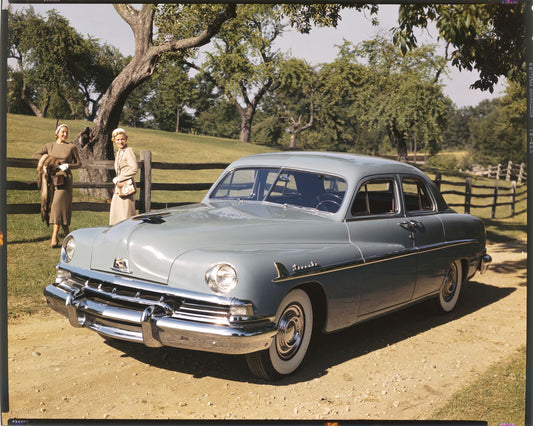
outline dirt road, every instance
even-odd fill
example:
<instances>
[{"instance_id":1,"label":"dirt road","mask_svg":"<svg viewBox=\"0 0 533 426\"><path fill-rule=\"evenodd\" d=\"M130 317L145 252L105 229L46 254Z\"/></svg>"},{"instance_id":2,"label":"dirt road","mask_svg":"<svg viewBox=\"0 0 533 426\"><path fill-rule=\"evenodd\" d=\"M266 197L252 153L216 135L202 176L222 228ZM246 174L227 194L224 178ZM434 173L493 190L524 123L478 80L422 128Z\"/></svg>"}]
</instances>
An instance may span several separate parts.
<instances>
[{"instance_id":1,"label":"dirt road","mask_svg":"<svg viewBox=\"0 0 533 426\"><path fill-rule=\"evenodd\" d=\"M474 380L484 370L514 353L526 340L526 246L524 241L488 247L494 259L493 267L485 275L477 275L465 286L457 309L450 315L433 315L427 305L419 305L332 335L322 336L315 341L302 368L291 377L275 383L267 383L251 376L242 357L211 354L175 349L149 349L140 345L121 342L109 343L90 330L72 328L64 318L52 312L47 316L19 320L9 325L9 370L10 412L3 416L4 424L11 418L182 419L426 419L434 409L443 405L453 393Z\"/></svg>"}]
</instances>

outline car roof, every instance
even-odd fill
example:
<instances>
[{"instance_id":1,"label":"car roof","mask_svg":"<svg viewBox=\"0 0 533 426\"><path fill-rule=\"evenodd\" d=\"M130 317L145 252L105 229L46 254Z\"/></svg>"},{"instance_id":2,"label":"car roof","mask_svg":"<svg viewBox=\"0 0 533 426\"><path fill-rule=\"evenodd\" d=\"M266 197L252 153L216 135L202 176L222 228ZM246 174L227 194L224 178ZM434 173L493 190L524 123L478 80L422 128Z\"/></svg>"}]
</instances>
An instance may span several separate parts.
<instances>
[{"instance_id":1,"label":"car roof","mask_svg":"<svg viewBox=\"0 0 533 426\"><path fill-rule=\"evenodd\" d=\"M283 167L317 171L329 174L344 176L350 181L355 181L361 177L375 174L390 173L408 173L426 177L423 173L416 168L410 165L396 161L377 157L346 153L299 151L289 151L287 152L281 152L257 154L241 158L230 165L230 169L245 167Z\"/></svg>"}]
</instances>

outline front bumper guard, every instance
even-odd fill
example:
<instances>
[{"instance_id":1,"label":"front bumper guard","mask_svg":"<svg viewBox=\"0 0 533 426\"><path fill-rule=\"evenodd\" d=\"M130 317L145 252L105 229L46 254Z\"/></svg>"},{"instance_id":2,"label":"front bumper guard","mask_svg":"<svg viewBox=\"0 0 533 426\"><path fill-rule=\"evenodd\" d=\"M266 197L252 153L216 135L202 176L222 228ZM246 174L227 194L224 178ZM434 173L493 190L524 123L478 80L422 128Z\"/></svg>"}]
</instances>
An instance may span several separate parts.
<instances>
[{"instance_id":1,"label":"front bumper guard","mask_svg":"<svg viewBox=\"0 0 533 426\"><path fill-rule=\"evenodd\" d=\"M486 272L492 262L492 258L489 254L485 253L481 256L479 263L478 269L480 272L482 274Z\"/></svg>"},{"instance_id":2,"label":"front bumper guard","mask_svg":"<svg viewBox=\"0 0 533 426\"><path fill-rule=\"evenodd\" d=\"M159 304L147 306L142 310L129 309L121 306L114 306L87 298L82 287L68 292L53 284L49 284L44 291L49 307L67 317L72 326L88 328L106 337L140 343L150 347L166 346L226 354L244 354L258 351L268 348L277 332L277 326L269 320L256 320L236 326L192 321L172 317L172 309Z\"/></svg>"}]
</instances>

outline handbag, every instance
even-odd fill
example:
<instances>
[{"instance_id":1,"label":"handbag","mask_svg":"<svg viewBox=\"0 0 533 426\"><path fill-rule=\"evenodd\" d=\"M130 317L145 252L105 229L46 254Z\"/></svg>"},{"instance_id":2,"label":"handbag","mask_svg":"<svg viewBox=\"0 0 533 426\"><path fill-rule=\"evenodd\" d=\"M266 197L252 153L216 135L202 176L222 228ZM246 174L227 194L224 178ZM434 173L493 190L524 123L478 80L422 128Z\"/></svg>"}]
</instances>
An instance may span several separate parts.
<instances>
[{"instance_id":1,"label":"handbag","mask_svg":"<svg viewBox=\"0 0 533 426\"><path fill-rule=\"evenodd\" d=\"M136 189L135 182L130 178L125 181L121 182L118 182L116 185L118 189L119 193L119 196L124 197L126 197L132 195L136 193Z\"/></svg>"},{"instance_id":2,"label":"handbag","mask_svg":"<svg viewBox=\"0 0 533 426\"><path fill-rule=\"evenodd\" d=\"M65 176L63 175L57 174L51 176L52 180L52 183L55 187L62 186L65 184Z\"/></svg>"}]
</instances>

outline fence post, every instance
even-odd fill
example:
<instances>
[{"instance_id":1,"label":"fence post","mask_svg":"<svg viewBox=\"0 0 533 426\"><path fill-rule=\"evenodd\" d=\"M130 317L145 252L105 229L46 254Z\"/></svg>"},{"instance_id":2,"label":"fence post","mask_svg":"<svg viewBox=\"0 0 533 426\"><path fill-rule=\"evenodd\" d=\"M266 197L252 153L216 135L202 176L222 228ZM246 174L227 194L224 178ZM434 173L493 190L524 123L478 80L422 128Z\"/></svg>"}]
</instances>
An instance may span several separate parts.
<instances>
[{"instance_id":1,"label":"fence post","mask_svg":"<svg viewBox=\"0 0 533 426\"><path fill-rule=\"evenodd\" d=\"M514 179L511 183L511 200L510 213L511 217L514 217L515 213L515 209L516 193L516 183L517 183Z\"/></svg>"},{"instance_id":2,"label":"fence post","mask_svg":"<svg viewBox=\"0 0 533 426\"><path fill-rule=\"evenodd\" d=\"M498 180L496 180L494 181L493 200L491 212L491 218L494 219L495 217L496 211L496 207L498 196Z\"/></svg>"},{"instance_id":3,"label":"fence post","mask_svg":"<svg viewBox=\"0 0 533 426\"><path fill-rule=\"evenodd\" d=\"M499 180L500 178L500 176L502 172L502 167L501 163L498 163L496 173L496 179Z\"/></svg>"},{"instance_id":4,"label":"fence post","mask_svg":"<svg viewBox=\"0 0 533 426\"><path fill-rule=\"evenodd\" d=\"M471 176L466 178L465 193L465 197L464 212L467 214L471 213L470 212L471 202L472 184L472 180Z\"/></svg>"},{"instance_id":5,"label":"fence post","mask_svg":"<svg viewBox=\"0 0 533 426\"><path fill-rule=\"evenodd\" d=\"M510 159L508 162L506 176L506 181L510 181L511 179L513 163Z\"/></svg>"},{"instance_id":6,"label":"fence post","mask_svg":"<svg viewBox=\"0 0 533 426\"><path fill-rule=\"evenodd\" d=\"M520 168L518 178L518 182L517 182L520 186L522 183L522 181L524 177L525 168L525 164L523 162L520 164Z\"/></svg>"},{"instance_id":7,"label":"fence post","mask_svg":"<svg viewBox=\"0 0 533 426\"><path fill-rule=\"evenodd\" d=\"M441 188L442 178L442 174L440 172L436 172L435 174L435 178L434 182L436 186L440 193Z\"/></svg>"},{"instance_id":8,"label":"fence post","mask_svg":"<svg viewBox=\"0 0 533 426\"><path fill-rule=\"evenodd\" d=\"M141 203L140 213L150 212L151 208L151 197L152 177L151 179L152 169L151 165L152 161L152 156L151 151L141 151L140 155L141 161L143 165L141 176L140 205Z\"/></svg>"}]
</instances>

